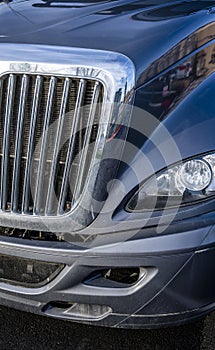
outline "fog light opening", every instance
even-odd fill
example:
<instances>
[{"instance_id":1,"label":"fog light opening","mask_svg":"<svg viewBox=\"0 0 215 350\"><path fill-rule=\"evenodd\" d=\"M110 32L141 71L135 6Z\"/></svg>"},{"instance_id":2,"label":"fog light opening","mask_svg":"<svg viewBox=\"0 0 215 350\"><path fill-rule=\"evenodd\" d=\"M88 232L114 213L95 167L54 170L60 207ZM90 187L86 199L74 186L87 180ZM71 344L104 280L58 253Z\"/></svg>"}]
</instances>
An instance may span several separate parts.
<instances>
[{"instance_id":1,"label":"fog light opening","mask_svg":"<svg viewBox=\"0 0 215 350\"><path fill-rule=\"evenodd\" d=\"M142 272L140 268L112 268L105 272L104 270L103 273L103 277L109 280L121 283L128 285L132 285L136 283L140 278L140 275L142 278ZM144 268L144 276L146 272Z\"/></svg>"},{"instance_id":2,"label":"fog light opening","mask_svg":"<svg viewBox=\"0 0 215 350\"><path fill-rule=\"evenodd\" d=\"M124 268L109 268L98 270L95 271L88 276L83 282L85 284L95 286L99 286L108 288L127 288L136 284L139 280L143 278L147 275L147 271L145 268L135 267L128 267Z\"/></svg>"}]
</instances>

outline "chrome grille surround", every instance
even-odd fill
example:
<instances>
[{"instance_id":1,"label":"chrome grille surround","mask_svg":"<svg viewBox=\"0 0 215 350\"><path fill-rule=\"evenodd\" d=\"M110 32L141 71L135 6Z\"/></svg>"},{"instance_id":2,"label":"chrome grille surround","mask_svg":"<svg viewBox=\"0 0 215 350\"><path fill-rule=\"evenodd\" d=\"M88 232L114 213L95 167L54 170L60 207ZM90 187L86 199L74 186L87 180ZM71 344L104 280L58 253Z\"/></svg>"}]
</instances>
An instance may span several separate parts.
<instances>
[{"instance_id":1,"label":"chrome grille surround","mask_svg":"<svg viewBox=\"0 0 215 350\"><path fill-rule=\"evenodd\" d=\"M77 231L89 224L90 219L85 218L81 204L84 203L84 208L91 210L91 198L89 189L93 189L97 171L108 134L109 125L112 121L113 103L117 101L119 109L123 103L131 98L134 81L134 68L132 62L126 57L117 53L81 49L61 48L38 46L1 44L0 71L0 106L4 98L4 91L3 86L5 77L7 77L7 89L5 102L1 168L0 187L0 219L1 225L23 228L59 232L66 232ZM92 82L93 90L87 116L87 123L83 137L81 153L79 152L79 165L75 174L76 178L74 185L74 195L70 204L69 210L65 210L69 172L71 171L72 154L74 147L75 137L70 137L63 171L62 180L57 201L57 206L53 209L54 178L56 178L57 158L60 146L60 138L62 131L62 121L65 117L66 104L68 99L69 87L74 80L78 85L77 93L71 128L71 136L78 130L77 120L81 119L80 108L87 82ZM31 211L30 209L29 196L31 176L31 163L33 155L33 141L37 118L39 94L44 77L49 80L49 84L40 143L40 153L37 162L37 175L34 184L34 198ZM56 85L59 80L63 80L63 86L60 107L57 120L56 137L53 147L51 165L48 179L46 200L41 207L41 194L44 188L42 177L45 171L47 147L48 130ZM22 138L22 132L25 121L25 106L28 95L29 80L34 79L34 90L29 128L29 134L24 174L20 173ZM10 193L11 203L8 199L8 177L10 154L9 155L11 121L13 113L14 96L16 92L15 85L17 79L20 79L20 89L17 115L16 136L14 142L14 151ZM88 173L82 186L83 175L86 171L85 167L93 126L95 126L95 119L96 111L94 107L99 100L100 104L99 120L93 149L88 168ZM20 202L18 192L20 184L20 176L23 176L23 185ZM115 113L114 122L120 124L117 118ZM14 52L16 57L14 62ZM119 113L119 118L123 117Z\"/></svg>"}]
</instances>

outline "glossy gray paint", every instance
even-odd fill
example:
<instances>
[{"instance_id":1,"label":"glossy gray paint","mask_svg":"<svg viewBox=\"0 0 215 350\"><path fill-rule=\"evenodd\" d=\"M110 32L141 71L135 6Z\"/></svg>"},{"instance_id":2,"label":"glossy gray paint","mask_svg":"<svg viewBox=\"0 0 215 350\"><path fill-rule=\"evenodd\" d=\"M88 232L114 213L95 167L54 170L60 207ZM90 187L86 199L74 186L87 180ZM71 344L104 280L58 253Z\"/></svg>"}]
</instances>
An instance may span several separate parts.
<instances>
[{"instance_id":1,"label":"glossy gray paint","mask_svg":"<svg viewBox=\"0 0 215 350\"><path fill-rule=\"evenodd\" d=\"M25 44L23 53L28 51L28 45L52 45L59 49L59 60L62 46L118 52L130 58L136 69L136 93L134 103L141 110L133 112L127 141L135 146L133 152L127 152L126 146L113 186L99 214L92 224L81 231L81 235L91 235L95 238L85 245L74 242L74 235L65 235L67 243L39 242L1 237L0 252L6 254L27 257L33 256L37 259L65 263L66 267L56 279L41 289L33 290L0 283L1 304L11 306L37 313L107 326L124 327L136 327L178 323L201 316L214 308L214 297L215 291L213 279L214 271L214 200L200 203L192 206L180 208L176 214L170 210L163 213L154 213L150 219L143 213L129 213L124 210L125 203L137 185L151 175L142 162L143 153L153 163L154 171L158 171L167 165L163 158L169 159L169 164L176 162L178 153L172 153L168 147L164 148L162 155L143 134L146 127L149 136L153 135L159 141L163 125L176 144L182 159L214 150L214 108L213 104L214 88L214 73L213 60L207 62L211 68L199 72L196 68L203 51L207 58L213 52L214 42L214 1L116 1L88 3L29 1L13 1L0 4L0 18L1 22L0 43ZM83 280L97 268L143 266L157 272L151 276L152 270L148 269L148 279L143 279L139 285L121 289L96 287L84 285ZM112 308L113 314L97 321L71 317L62 310L51 309L46 306L54 300L63 301L107 305ZM183 83L177 93L170 93L170 102L162 95L164 81L170 91L170 78L186 60L192 61L193 68L191 76L183 78ZM152 109L150 91L158 91L160 107ZM146 112L151 114L159 123L154 127L146 122ZM123 183L125 191L120 191L119 180ZM174 213L174 219L167 228L164 223L169 223ZM110 145L109 153L114 146L115 142ZM134 164L138 175L133 173ZM164 225L163 231L156 230ZM137 130L143 130L138 136ZM66 58L62 51L62 59Z\"/></svg>"}]
</instances>

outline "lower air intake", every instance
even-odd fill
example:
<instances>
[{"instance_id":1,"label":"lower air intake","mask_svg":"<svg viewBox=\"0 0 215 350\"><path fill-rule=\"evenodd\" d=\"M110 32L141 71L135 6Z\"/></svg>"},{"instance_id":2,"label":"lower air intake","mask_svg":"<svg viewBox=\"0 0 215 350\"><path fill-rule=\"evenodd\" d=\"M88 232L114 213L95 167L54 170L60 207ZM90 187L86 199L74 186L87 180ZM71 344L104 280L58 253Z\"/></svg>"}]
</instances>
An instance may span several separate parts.
<instances>
[{"instance_id":1,"label":"lower air intake","mask_svg":"<svg viewBox=\"0 0 215 350\"><path fill-rule=\"evenodd\" d=\"M24 258L10 256L0 255L0 282L11 284L18 285L30 288L37 288L42 286L46 284L56 277L63 268L64 266L63 264L59 264L48 262L26 259L22 259Z\"/></svg>"}]
</instances>

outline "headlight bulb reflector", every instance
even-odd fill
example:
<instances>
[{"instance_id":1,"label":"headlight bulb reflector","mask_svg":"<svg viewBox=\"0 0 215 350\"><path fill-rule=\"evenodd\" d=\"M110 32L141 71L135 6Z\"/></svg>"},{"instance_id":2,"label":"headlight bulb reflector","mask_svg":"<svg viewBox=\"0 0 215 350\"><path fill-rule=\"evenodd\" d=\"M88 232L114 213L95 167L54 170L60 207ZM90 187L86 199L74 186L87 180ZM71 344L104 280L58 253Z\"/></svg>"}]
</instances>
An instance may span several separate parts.
<instances>
[{"instance_id":1,"label":"headlight bulb reflector","mask_svg":"<svg viewBox=\"0 0 215 350\"><path fill-rule=\"evenodd\" d=\"M181 185L182 185L187 189L191 191L200 191L206 188L210 183L212 179L212 174L210 166L204 161L203 161L199 159L194 159L184 163L180 168L178 174L178 179Z\"/></svg>"}]
</instances>

